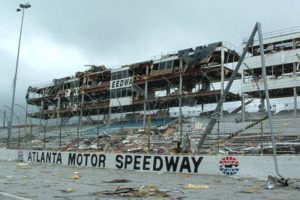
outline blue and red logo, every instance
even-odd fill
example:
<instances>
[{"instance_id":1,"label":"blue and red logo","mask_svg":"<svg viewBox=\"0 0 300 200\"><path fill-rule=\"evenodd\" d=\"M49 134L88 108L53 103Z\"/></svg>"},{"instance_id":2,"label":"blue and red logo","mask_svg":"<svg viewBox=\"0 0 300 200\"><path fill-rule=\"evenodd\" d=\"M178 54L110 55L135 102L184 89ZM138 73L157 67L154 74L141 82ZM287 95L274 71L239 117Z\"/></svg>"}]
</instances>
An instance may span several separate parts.
<instances>
[{"instance_id":1,"label":"blue and red logo","mask_svg":"<svg viewBox=\"0 0 300 200\"><path fill-rule=\"evenodd\" d=\"M238 165L239 167L239 163L238 161L235 157L231 156L225 156L227 157L223 157L219 162L219 167L220 171L221 171L226 175L231 176L236 174L239 170Z\"/></svg>"}]
</instances>

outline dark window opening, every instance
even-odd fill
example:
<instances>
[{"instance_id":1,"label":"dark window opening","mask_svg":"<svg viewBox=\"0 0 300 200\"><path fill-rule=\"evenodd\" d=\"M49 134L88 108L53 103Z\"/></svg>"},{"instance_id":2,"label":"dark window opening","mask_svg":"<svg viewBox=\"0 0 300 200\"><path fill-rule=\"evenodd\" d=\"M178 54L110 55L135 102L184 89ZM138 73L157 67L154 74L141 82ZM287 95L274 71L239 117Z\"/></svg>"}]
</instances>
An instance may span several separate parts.
<instances>
[{"instance_id":1,"label":"dark window opening","mask_svg":"<svg viewBox=\"0 0 300 200\"><path fill-rule=\"evenodd\" d=\"M173 63L174 68L179 68L180 63L179 59L175 59L177 60L174 60L174 65Z\"/></svg>"},{"instance_id":2,"label":"dark window opening","mask_svg":"<svg viewBox=\"0 0 300 200\"><path fill-rule=\"evenodd\" d=\"M116 73L112 73L112 80L116 80L117 78L117 74Z\"/></svg>"},{"instance_id":3,"label":"dark window opening","mask_svg":"<svg viewBox=\"0 0 300 200\"><path fill-rule=\"evenodd\" d=\"M159 63L158 65L158 63L153 65L153 70L158 70Z\"/></svg>"},{"instance_id":4,"label":"dark window opening","mask_svg":"<svg viewBox=\"0 0 300 200\"><path fill-rule=\"evenodd\" d=\"M163 62L159 63L159 70L164 70L166 66L166 62Z\"/></svg>"},{"instance_id":5,"label":"dark window opening","mask_svg":"<svg viewBox=\"0 0 300 200\"><path fill-rule=\"evenodd\" d=\"M273 75L273 71L271 66L267 67L266 68L266 72L267 76L269 76Z\"/></svg>"},{"instance_id":6,"label":"dark window opening","mask_svg":"<svg viewBox=\"0 0 300 200\"><path fill-rule=\"evenodd\" d=\"M282 73L293 73L293 64L286 64L288 65L284 65L284 72Z\"/></svg>"},{"instance_id":7,"label":"dark window opening","mask_svg":"<svg viewBox=\"0 0 300 200\"><path fill-rule=\"evenodd\" d=\"M124 78L128 77L128 71L126 69L124 72L123 70L123 74L122 78Z\"/></svg>"},{"instance_id":8,"label":"dark window opening","mask_svg":"<svg viewBox=\"0 0 300 200\"><path fill-rule=\"evenodd\" d=\"M274 66L273 69L273 73L275 76L275 78L277 78L282 75L282 66L280 65L276 65L278 66Z\"/></svg>"},{"instance_id":9,"label":"dark window opening","mask_svg":"<svg viewBox=\"0 0 300 200\"><path fill-rule=\"evenodd\" d=\"M132 96L132 91L133 90L129 89L127 91L127 96Z\"/></svg>"},{"instance_id":10,"label":"dark window opening","mask_svg":"<svg viewBox=\"0 0 300 200\"><path fill-rule=\"evenodd\" d=\"M166 69L172 69L173 61L172 59L170 62L169 60L166 64Z\"/></svg>"},{"instance_id":11,"label":"dark window opening","mask_svg":"<svg viewBox=\"0 0 300 200\"><path fill-rule=\"evenodd\" d=\"M122 97L126 97L127 95L127 90L126 89L122 89Z\"/></svg>"},{"instance_id":12,"label":"dark window opening","mask_svg":"<svg viewBox=\"0 0 300 200\"><path fill-rule=\"evenodd\" d=\"M117 72L117 79L121 79L122 77L122 71L118 71L120 72Z\"/></svg>"},{"instance_id":13,"label":"dark window opening","mask_svg":"<svg viewBox=\"0 0 300 200\"><path fill-rule=\"evenodd\" d=\"M115 90L111 90L110 93L110 97L111 99L116 98L116 94Z\"/></svg>"}]
</instances>

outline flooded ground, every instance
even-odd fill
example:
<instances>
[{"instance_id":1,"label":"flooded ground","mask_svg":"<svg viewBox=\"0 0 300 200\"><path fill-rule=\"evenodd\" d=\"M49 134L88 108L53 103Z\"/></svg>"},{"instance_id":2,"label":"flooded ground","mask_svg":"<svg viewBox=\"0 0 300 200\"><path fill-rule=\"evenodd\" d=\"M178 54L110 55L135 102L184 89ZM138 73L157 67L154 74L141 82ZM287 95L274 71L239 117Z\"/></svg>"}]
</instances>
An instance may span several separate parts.
<instances>
[{"instance_id":1,"label":"flooded ground","mask_svg":"<svg viewBox=\"0 0 300 200\"><path fill-rule=\"evenodd\" d=\"M299 181L292 180L293 184L287 187L278 186L272 190L266 190L265 181L254 179L241 179L228 177L201 175L172 174L146 173L130 171L120 171L103 169L85 168L77 168L65 166L58 166L33 163L27 165L23 165L16 162L12 162L0 161L0 199L92 199L146 199L146 191L137 197L128 197L125 193L133 188L141 192L141 188L151 187L151 190L159 191L166 195L159 194L150 198L155 199L233 199L244 199L248 200L257 199L292 199L299 200L300 192L298 185ZM110 181L117 179L119 183L111 183ZM126 196L117 196L122 194ZM110 194L115 191L114 195ZM107 194L104 194L105 190Z\"/></svg>"}]
</instances>

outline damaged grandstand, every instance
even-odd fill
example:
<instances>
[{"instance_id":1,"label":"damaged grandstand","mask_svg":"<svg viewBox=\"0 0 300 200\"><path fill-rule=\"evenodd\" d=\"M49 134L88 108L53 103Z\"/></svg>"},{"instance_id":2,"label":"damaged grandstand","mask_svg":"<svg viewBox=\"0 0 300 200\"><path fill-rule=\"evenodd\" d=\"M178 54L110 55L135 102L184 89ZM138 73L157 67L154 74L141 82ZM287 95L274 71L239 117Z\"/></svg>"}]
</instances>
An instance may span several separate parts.
<instances>
[{"instance_id":1,"label":"damaged grandstand","mask_svg":"<svg viewBox=\"0 0 300 200\"><path fill-rule=\"evenodd\" d=\"M133 113L143 111L144 116L147 110L160 110L179 106L180 101L182 101L182 106L191 106L216 102L221 93L221 90L212 90L211 83L219 81L224 74L223 80L229 79L232 69L224 67L224 64L235 62L240 58L235 51L225 47L221 42L219 42L203 46L181 50L173 54L164 55L160 59L147 61L123 66L117 69L109 69L104 66L90 66L90 69L83 72L78 72L73 76L56 79L49 85L40 87L29 87L27 94L27 103L39 107L38 112L29 114L29 117L47 119L60 117L67 118L78 115L78 111L82 112L81 116L102 115L106 115L110 120L110 114L123 112L124 113ZM236 101L240 99L240 96L236 94L230 94L227 101ZM157 96L158 91L165 91L165 96ZM223 53L223 61L221 58Z\"/></svg>"},{"instance_id":2,"label":"damaged grandstand","mask_svg":"<svg viewBox=\"0 0 300 200\"><path fill-rule=\"evenodd\" d=\"M87 71L77 72L72 76L55 79L47 85L29 87L27 91L26 100L28 107L27 117L40 122L39 125L31 125L24 136L19 139L33 148L42 149L58 149L62 150L89 149L118 152L194 153L198 153L197 144L210 118L217 117L217 123L206 139L201 152L206 153L227 153L260 154L271 153L270 142L270 133L267 121L266 107L264 101L264 86L262 80L262 66L260 62L259 43L255 40L248 50L248 56L244 61L240 71L236 77L235 84L239 86L239 93L231 90L228 94L218 116L210 116L216 104L224 92L224 87L228 81L240 56L236 50L223 42L218 42L179 51L164 55L159 58L122 66L116 69L111 69L105 66L89 65ZM297 122L299 116L298 99L300 80L300 71L299 66L300 56L300 29L292 29L264 35L264 47L267 75L274 119L275 136L278 141L278 153L299 153L300 135L298 131L300 127Z\"/></svg>"}]
</instances>

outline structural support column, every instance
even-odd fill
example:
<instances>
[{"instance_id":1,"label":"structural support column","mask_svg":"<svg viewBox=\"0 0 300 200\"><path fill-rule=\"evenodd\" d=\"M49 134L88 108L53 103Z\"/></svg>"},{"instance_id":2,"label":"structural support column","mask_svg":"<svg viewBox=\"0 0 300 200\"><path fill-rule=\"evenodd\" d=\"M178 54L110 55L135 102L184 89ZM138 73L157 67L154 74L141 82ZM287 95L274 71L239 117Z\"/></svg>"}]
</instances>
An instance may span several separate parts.
<instances>
[{"instance_id":1,"label":"structural support column","mask_svg":"<svg viewBox=\"0 0 300 200\"><path fill-rule=\"evenodd\" d=\"M6 118L6 110L4 110L3 115L3 128L5 128L6 124L5 120Z\"/></svg>"},{"instance_id":2,"label":"structural support column","mask_svg":"<svg viewBox=\"0 0 300 200\"><path fill-rule=\"evenodd\" d=\"M100 127L100 123L99 125L100 121L99 111L97 108L97 151L99 148L99 137Z\"/></svg>"},{"instance_id":3,"label":"structural support column","mask_svg":"<svg viewBox=\"0 0 300 200\"><path fill-rule=\"evenodd\" d=\"M32 142L27 140L29 140L29 134L27 132L28 116L27 118L28 106L27 101L26 99L25 113L25 136L26 140L25 138L27 148L28 146L28 142Z\"/></svg>"},{"instance_id":4,"label":"structural support column","mask_svg":"<svg viewBox=\"0 0 300 200\"><path fill-rule=\"evenodd\" d=\"M61 117L60 119L59 122L60 120L59 131L59 150L61 150L61 146L62 142L61 143L62 139L62 126L63 120Z\"/></svg>"},{"instance_id":5,"label":"structural support column","mask_svg":"<svg viewBox=\"0 0 300 200\"><path fill-rule=\"evenodd\" d=\"M28 109L28 105L26 102L25 113L25 137L27 135L27 131L28 119L27 115Z\"/></svg>"},{"instance_id":6,"label":"structural support column","mask_svg":"<svg viewBox=\"0 0 300 200\"><path fill-rule=\"evenodd\" d=\"M33 138L33 132L32 121L31 116L29 116L30 122L30 128L29 139L28 137L29 141L29 149L32 149L32 142L31 142ZM26 117L28 114L28 103L26 99L26 109L25 113L26 111Z\"/></svg>"},{"instance_id":7,"label":"structural support column","mask_svg":"<svg viewBox=\"0 0 300 200\"><path fill-rule=\"evenodd\" d=\"M224 92L224 48L222 44L221 55L221 96L223 96ZM223 103L220 109L220 117L221 121L223 121Z\"/></svg>"},{"instance_id":8,"label":"structural support column","mask_svg":"<svg viewBox=\"0 0 300 200\"><path fill-rule=\"evenodd\" d=\"M84 96L84 91L81 91L81 96L80 111L79 120L77 128L77 148L79 148L79 140L81 127L82 117L83 112Z\"/></svg>"},{"instance_id":9,"label":"structural support column","mask_svg":"<svg viewBox=\"0 0 300 200\"><path fill-rule=\"evenodd\" d=\"M111 107L109 106L108 120L108 124L110 127L111 123Z\"/></svg>"},{"instance_id":10,"label":"structural support column","mask_svg":"<svg viewBox=\"0 0 300 200\"><path fill-rule=\"evenodd\" d=\"M241 112L242 116L242 122L245 122L245 94L246 93L242 92L242 100L241 105L242 103L241 107L242 105L242 114Z\"/></svg>"},{"instance_id":11,"label":"structural support column","mask_svg":"<svg viewBox=\"0 0 300 200\"><path fill-rule=\"evenodd\" d=\"M143 126L145 129L146 123L146 114L147 108L148 92L148 80L149 66L147 66L146 69L145 85L144 92L144 106L143 121Z\"/></svg>"},{"instance_id":12,"label":"structural support column","mask_svg":"<svg viewBox=\"0 0 300 200\"><path fill-rule=\"evenodd\" d=\"M294 100L294 116L297 117L297 91L296 87L293 88Z\"/></svg>"},{"instance_id":13,"label":"structural support column","mask_svg":"<svg viewBox=\"0 0 300 200\"><path fill-rule=\"evenodd\" d=\"M45 123L44 126L44 137L43 135L44 142L44 147L43 148L45 151L46 147L46 136L48 121L48 119L45 119L47 120L43 123Z\"/></svg>"},{"instance_id":14,"label":"structural support column","mask_svg":"<svg viewBox=\"0 0 300 200\"><path fill-rule=\"evenodd\" d=\"M242 122L245 122L245 108L246 110L245 103L245 93L243 92L241 93L242 97L241 105L242 107L241 114ZM241 82L241 88L245 82L244 73L244 71L242 67Z\"/></svg>"},{"instance_id":15,"label":"structural support column","mask_svg":"<svg viewBox=\"0 0 300 200\"><path fill-rule=\"evenodd\" d=\"M294 116L296 119L297 115L297 91L296 87L293 88L294 102ZM296 67L296 63L293 63L293 76L296 77L296 69L297 71ZM293 49L297 48L296 47L296 42L297 41L293 40Z\"/></svg>"},{"instance_id":16,"label":"structural support column","mask_svg":"<svg viewBox=\"0 0 300 200\"><path fill-rule=\"evenodd\" d=\"M59 150L61 150L61 142L62 134L61 136L62 132L62 128L63 120L60 115L60 106L61 100L62 99L58 98L56 107L56 111L57 123L59 122ZM58 124L57 125L58 127Z\"/></svg>"},{"instance_id":17,"label":"structural support column","mask_svg":"<svg viewBox=\"0 0 300 200\"><path fill-rule=\"evenodd\" d=\"M184 61L180 60L180 75L179 90L179 126L180 138L180 142L182 146L183 133L182 132L182 76L183 62Z\"/></svg>"}]
</instances>

